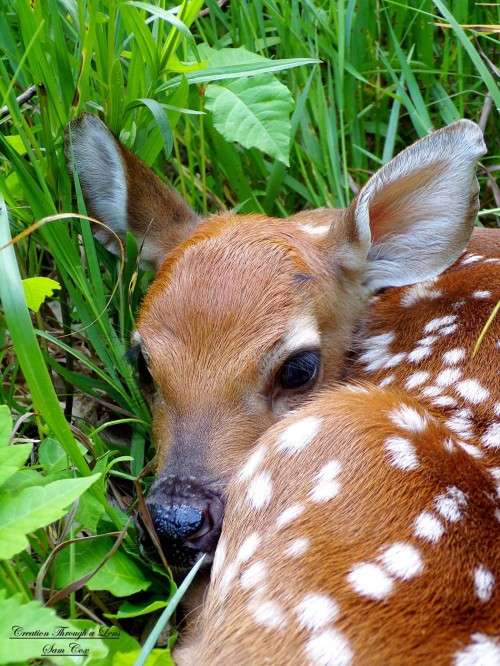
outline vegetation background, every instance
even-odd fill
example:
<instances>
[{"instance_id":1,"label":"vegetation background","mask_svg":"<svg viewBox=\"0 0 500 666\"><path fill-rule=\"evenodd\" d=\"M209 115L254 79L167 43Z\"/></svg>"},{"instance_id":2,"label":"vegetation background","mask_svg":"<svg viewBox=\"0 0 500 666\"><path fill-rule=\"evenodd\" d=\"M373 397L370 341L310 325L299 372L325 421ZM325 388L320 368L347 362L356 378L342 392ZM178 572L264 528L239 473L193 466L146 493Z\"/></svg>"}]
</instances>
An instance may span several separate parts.
<instances>
[{"instance_id":1,"label":"vegetation background","mask_svg":"<svg viewBox=\"0 0 500 666\"><path fill-rule=\"evenodd\" d=\"M184 1L177 7L163 0L152 3L116 0L0 0L0 374L0 664L39 659L46 641L9 641L12 622L50 632L64 618L68 628L91 631L98 625L120 630L120 637L80 642L90 649L89 664L142 664L171 613L175 587L168 570L141 550L134 518L150 479L146 465L151 458L149 414L134 371L125 356L137 306L152 276L138 267L135 240L128 238L123 262L94 244L87 219L63 214L86 212L78 185L68 173L64 150L65 125L85 110L99 115L122 140L203 214L227 207L281 216L309 207L346 205L373 171L420 135L464 116L482 124L490 151L479 167L482 207L477 224L499 226L500 190L494 179L500 169L498 61L500 5L466 0L280 0ZM170 664L168 647L175 638L175 630L163 632L159 647L149 654L147 663ZM140 644L150 638L139 658Z\"/></svg>"}]
</instances>

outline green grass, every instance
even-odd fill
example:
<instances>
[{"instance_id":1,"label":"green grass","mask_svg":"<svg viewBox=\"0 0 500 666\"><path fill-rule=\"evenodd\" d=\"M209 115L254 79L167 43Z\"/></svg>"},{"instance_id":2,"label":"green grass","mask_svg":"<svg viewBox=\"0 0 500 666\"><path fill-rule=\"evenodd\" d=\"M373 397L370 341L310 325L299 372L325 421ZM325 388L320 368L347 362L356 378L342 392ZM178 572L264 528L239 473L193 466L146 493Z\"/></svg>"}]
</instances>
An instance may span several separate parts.
<instances>
[{"instance_id":1,"label":"green grass","mask_svg":"<svg viewBox=\"0 0 500 666\"><path fill-rule=\"evenodd\" d=\"M499 35L487 27L500 24L500 8L466 1L326 0L233 0L221 8L215 1L184 1L177 18L160 10L172 8L167 2L146 3L109 0L0 0L0 105L8 108L0 113L0 189L9 213L12 236L49 216L73 212L86 213L79 189L68 174L64 153L64 127L84 110L98 113L124 142L182 193L193 207L205 214L223 207L283 216L308 207L345 206L373 171L420 135L464 116L477 121L490 104L484 129L489 151L479 168L482 207L480 224L499 226L499 204L490 183L500 160L498 128L499 87L488 61L498 60ZM23 604L35 597L46 602L57 589L66 589L53 604L59 615L76 623L93 617L122 628L121 651L136 652L140 637L151 630L151 613L129 617L142 609L159 611L176 592L168 572L144 559L139 551L135 528L126 522L136 497L134 482L152 455L149 426L150 414L125 355L137 308L152 275L137 268L137 248L129 238L124 265L93 243L89 221L77 217L47 221L0 255L0 356L1 364L0 403L7 405L17 425L15 437L34 444L29 467L11 476L7 492L98 471L102 478L82 495L79 508L51 527L42 526L29 536L31 550L0 561L0 590L20 593ZM267 65L290 91L295 103L291 118L290 167L262 152L222 139L204 105L206 85L257 71L238 60L222 71L197 67L202 43L214 48L242 47L280 63ZM27 311L20 279L35 276L53 277L63 288L35 314ZM0 247L10 240L5 209L0 212ZM83 549L82 528L86 536L113 533L89 542L105 545ZM19 106L17 96L34 84L35 95ZM101 563L105 553L104 575L83 579ZM116 553L109 555L117 532L124 538ZM298 58L310 58L310 63L296 67ZM53 558L54 548L71 541Z\"/></svg>"}]
</instances>

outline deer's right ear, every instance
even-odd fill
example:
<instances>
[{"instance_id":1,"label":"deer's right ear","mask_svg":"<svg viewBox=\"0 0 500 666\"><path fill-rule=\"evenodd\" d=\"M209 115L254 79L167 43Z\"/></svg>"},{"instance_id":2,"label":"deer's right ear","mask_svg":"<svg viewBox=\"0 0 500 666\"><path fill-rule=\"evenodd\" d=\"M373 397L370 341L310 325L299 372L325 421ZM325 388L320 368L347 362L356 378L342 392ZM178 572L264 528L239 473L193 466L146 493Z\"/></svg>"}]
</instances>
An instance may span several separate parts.
<instances>
[{"instance_id":1,"label":"deer's right ear","mask_svg":"<svg viewBox=\"0 0 500 666\"><path fill-rule=\"evenodd\" d=\"M198 222L198 217L176 192L167 187L141 160L125 149L102 122L93 115L85 114L68 126L66 134L67 155L71 169L77 172L89 214L105 224L119 236L124 237L127 230L136 235L141 251L141 258L158 267L166 254L191 234ZM118 253L118 244L113 234L104 227L95 225L94 236L112 252Z\"/></svg>"}]
</instances>

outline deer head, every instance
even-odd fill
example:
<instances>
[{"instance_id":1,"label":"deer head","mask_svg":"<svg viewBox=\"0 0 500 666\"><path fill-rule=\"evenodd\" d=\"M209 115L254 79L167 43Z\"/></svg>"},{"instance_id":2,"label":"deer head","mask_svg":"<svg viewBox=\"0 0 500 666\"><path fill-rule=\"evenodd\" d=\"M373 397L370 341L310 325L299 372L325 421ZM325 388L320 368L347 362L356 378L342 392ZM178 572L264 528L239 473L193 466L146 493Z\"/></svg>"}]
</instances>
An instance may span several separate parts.
<instances>
[{"instance_id":1,"label":"deer head","mask_svg":"<svg viewBox=\"0 0 500 666\"><path fill-rule=\"evenodd\" d=\"M410 284L436 276L453 263L464 250L471 233L477 209L476 161L485 151L481 130L473 122L462 120L419 140L374 174L348 209L307 211L285 219L225 212L200 220L184 201L118 142L99 119L86 114L71 126L69 137L72 159L90 212L119 235L130 229L142 244L143 258L157 266L157 275L140 309L135 339L144 360L153 393L154 434L157 448L157 472L148 502L159 537L169 543L169 557L174 565L189 566L199 551L213 553L220 532L224 508L224 494L229 478L265 429L309 399L316 391L345 377L347 366L346 356L370 294L384 288ZM95 235L110 249L115 250L111 234L99 230Z\"/></svg>"}]
</instances>

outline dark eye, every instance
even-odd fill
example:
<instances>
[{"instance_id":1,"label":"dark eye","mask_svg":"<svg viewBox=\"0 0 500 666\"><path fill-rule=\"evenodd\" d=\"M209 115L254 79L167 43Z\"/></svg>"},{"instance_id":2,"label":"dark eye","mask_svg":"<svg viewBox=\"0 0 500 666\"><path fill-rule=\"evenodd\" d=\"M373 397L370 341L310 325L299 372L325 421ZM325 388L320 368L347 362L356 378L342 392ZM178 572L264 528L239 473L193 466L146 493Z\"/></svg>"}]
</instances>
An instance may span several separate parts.
<instances>
[{"instance_id":1,"label":"dark eye","mask_svg":"<svg viewBox=\"0 0 500 666\"><path fill-rule=\"evenodd\" d=\"M296 354L288 359L282 366L278 375L278 382L281 388L288 390L294 390L311 385L317 377L320 365L320 355L318 351L304 351Z\"/></svg>"},{"instance_id":2,"label":"dark eye","mask_svg":"<svg viewBox=\"0 0 500 666\"><path fill-rule=\"evenodd\" d=\"M152 385L153 381L150 373L140 345L135 345L130 348L126 354L127 361L133 366L137 373L139 382L143 386L148 386Z\"/></svg>"}]
</instances>

